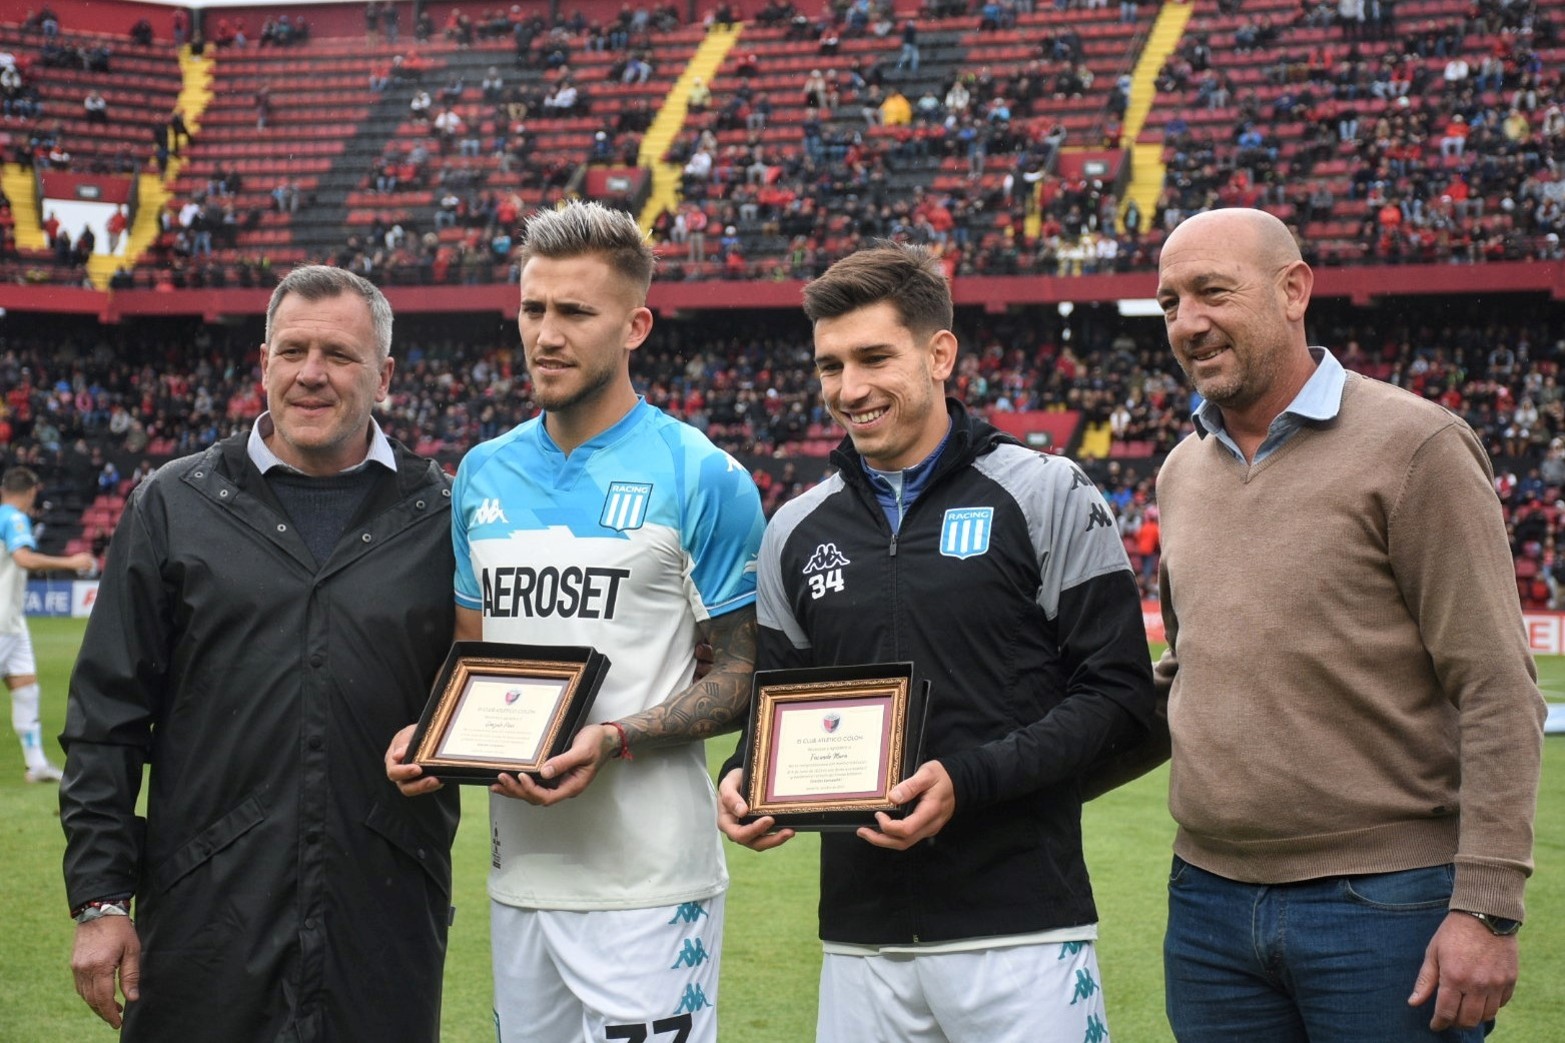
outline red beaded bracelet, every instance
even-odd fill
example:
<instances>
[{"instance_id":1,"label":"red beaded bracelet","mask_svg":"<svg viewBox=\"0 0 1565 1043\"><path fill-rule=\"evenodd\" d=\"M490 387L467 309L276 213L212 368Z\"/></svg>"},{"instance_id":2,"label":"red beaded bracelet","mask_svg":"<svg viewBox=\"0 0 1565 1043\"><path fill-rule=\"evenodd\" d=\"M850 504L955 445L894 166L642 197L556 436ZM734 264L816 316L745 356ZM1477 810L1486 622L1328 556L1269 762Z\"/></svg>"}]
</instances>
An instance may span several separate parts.
<instances>
[{"instance_id":1,"label":"red beaded bracelet","mask_svg":"<svg viewBox=\"0 0 1565 1043\"><path fill-rule=\"evenodd\" d=\"M634 759L629 747L626 732L623 726L616 721L609 721L604 724L617 732L619 740L618 750L614 753L614 757L626 760Z\"/></svg>"}]
</instances>

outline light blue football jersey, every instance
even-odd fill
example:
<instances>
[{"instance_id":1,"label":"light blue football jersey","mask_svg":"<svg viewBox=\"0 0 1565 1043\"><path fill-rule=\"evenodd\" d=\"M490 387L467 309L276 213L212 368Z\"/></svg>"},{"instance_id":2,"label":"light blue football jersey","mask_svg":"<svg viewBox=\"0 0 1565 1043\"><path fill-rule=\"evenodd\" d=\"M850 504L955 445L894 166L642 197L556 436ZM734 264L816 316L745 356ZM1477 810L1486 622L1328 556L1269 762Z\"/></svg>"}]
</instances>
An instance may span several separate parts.
<instances>
[{"instance_id":1,"label":"light blue football jersey","mask_svg":"<svg viewBox=\"0 0 1565 1043\"><path fill-rule=\"evenodd\" d=\"M0 562L0 634L12 634L25 632L24 605L28 573L11 558L15 551L22 548L36 550L37 546L31 520L24 512L9 504L0 504L0 538L3 542L4 555Z\"/></svg>"},{"instance_id":2,"label":"light blue football jersey","mask_svg":"<svg viewBox=\"0 0 1565 1043\"><path fill-rule=\"evenodd\" d=\"M757 491L745 468L696 431L641 400L621 421L566 455L550 440L540 416L472 450L461 463L453 491L453 539L457 564L455 591L457 605L482 612L484 640L551 645L592 645L612 661L588 720L618 719L656 705L692 682L699 623L754 603L756 559L764 523ZM554 808L538 808L504 797L492 797L492 897L531 909L643 908L711 897L727 883L702 743L638 751L633 761L609 761L585 793Z\"/></svg>"}]
</instances>

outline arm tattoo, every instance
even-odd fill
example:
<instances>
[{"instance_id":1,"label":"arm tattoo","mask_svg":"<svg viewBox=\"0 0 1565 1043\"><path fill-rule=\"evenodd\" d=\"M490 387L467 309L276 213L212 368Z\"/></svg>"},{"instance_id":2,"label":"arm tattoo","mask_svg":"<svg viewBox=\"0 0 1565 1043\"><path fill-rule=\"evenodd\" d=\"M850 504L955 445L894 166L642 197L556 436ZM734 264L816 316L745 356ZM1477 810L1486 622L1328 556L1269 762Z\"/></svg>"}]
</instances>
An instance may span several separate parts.
<instances>
[{"instance_id":1,"label":"arm tattoo","mask_svg":"<svg viewBox=\"0 0 1565 1043\"><path fill-rule=\"evenodd\" d=\"M620 720L630 747L662 746L703 739L740 728L751 697L751 680L756 658L757 626L753 605L713 619L705 626L703 636L713 647L716 659L711 671L684 690L648 710Z\"/></svg>"}]
</instances>

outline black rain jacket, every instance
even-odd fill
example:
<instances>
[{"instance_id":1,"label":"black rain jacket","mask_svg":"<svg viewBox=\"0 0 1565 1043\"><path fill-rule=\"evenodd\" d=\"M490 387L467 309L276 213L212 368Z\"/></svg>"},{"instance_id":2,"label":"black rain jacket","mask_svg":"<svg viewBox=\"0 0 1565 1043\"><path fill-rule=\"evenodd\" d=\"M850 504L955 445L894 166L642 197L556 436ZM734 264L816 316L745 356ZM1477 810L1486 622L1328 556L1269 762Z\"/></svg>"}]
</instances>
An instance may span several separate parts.
<instances>
[{"instance_id":1,"label":"black rain jacket","mask_svg":"<svg viewBox=\"0 0 1565 1043\"><path fill-rule=\"evenodd\" d=\"M64 867L70 905L133 892L142 952L141 1000L127 1006L124 1041L437 1041L441 979L450 909L450 849L459 813L456 789L408 800L384 777L383 753L395 731L418 718L451 641L454 614L449 482L438 466L396 445L398 472L382 470L327 561L318 565L246 453L242 435L165 466L136 490L118 527L70 687L60 812L67 839ZM135 811L145 765L150 767L145 819Z\"/></svg>"}]
</instances>

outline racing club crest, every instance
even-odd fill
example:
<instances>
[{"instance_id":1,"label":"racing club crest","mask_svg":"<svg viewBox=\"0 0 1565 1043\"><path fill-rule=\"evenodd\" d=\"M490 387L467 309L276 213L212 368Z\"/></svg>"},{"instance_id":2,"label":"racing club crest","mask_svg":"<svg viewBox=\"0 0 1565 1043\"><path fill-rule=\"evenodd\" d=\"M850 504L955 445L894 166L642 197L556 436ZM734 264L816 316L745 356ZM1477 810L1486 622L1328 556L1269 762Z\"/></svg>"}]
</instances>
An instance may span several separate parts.
<instances>
[{"instance_id":1,"label":"racing club crest","mask_svg":"<svg viewBox=\"0 0 1565 1043\"><path fill-rule=\"evenodd\" d=\"M961 507L949 509L945 512L941 531L939 550L941 555L962 559L985 554L990 546L994 509L990 507Z\"/></svg>"},{"instance_id":2,"label":"racing club crest","mask_svg":"<svg viewBox=\"0 0 1565 1043\"><path fill-rule=\"evenodd\" d=\"M653 486L649 483L625 482L610 482L600 518L600 525L618 531L626 531L640 528L644 521Z\"/></svg>"}]
</instances>

